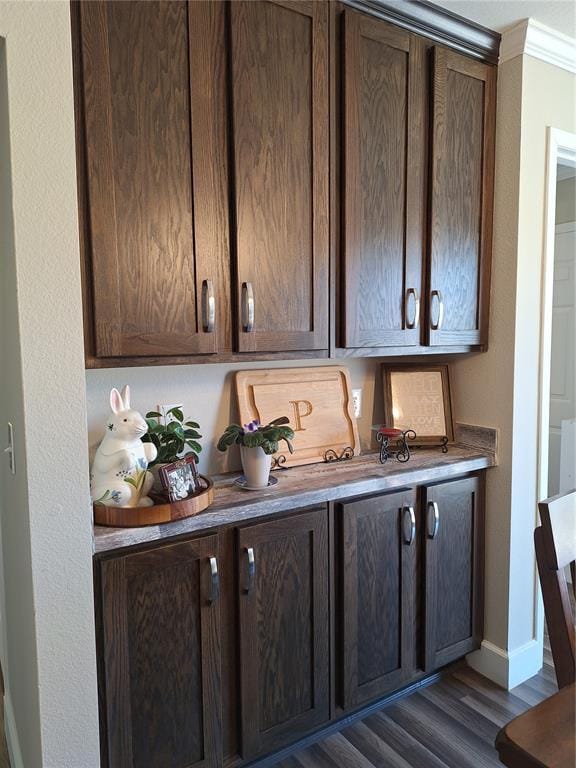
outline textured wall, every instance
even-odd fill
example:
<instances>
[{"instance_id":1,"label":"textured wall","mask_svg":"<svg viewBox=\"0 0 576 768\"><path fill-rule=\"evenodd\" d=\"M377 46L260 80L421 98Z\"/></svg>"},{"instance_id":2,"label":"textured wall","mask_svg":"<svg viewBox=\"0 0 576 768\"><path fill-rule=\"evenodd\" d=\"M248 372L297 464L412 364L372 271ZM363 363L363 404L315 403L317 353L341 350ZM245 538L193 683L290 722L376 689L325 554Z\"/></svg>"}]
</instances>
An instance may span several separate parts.
<instances>
[{"instance_id":1,"label":"textured wall","mask_svg":"<svg viewBox=\"0 0 576 768\"><path fill-rule=\"evenodd\" d=\"M18 768L17 730L23 766L30 768L96 768L99 759L91 556L92 540L87 475L85 392L78 240L69 6L66 2L4 2L0 4L0 37L5 38L5 59L0 72L4 93L1 122L2 312L2 436L8 419L16 425L18 475L9 475L3 458L0 494L6 600L6 708L14 768Z\"/></svg>"}]
</instances>

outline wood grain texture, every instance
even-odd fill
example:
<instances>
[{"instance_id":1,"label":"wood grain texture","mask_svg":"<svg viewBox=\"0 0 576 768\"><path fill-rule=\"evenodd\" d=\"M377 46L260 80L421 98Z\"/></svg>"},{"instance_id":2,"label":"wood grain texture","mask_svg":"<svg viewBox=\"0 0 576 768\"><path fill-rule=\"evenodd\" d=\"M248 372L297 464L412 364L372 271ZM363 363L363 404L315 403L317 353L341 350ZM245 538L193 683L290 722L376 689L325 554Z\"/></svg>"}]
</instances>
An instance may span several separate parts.
<instances>
[{"instance_id":1,"label":"wood grain texture","mask_svg":"<svg viewBox=\"0 0 576 768\"><path fill-rule=\"evenodd\" d=\"M360 454L360 441L352 402L350 377L347 367L328 367L242 371L236 374L235 381L240 421L243 425L257 418L263 425L278 417L287 416L294 433L292 443L294 451L290 453L285 443L280 443L280 450L273 456L284 459L283 468L313 463L323 462L327 450L335 451L339 457L346 448L352 448L355 455Z\"/></svg>"},{"instance_id":2,"label":"wood grain texture","mask_svg":"<svg viewBox=\"0 0 576 768\"><path fill-rule=\"evenodd\" d=\"M410 32L421 35L430 40L482 61L497 65L501 38L500 34L482 26L431 2L422 2L400 3L395 0L341 0L345 5L377 18L382 19Z\"/></svg>"},{"instance_id":3,"label":"wood grain texture","mask_svg":"<svg viewBox=\"0 0 576 768\"><path fill-rule=\"evenodd\" d=\"M218 46L223 34L223 4L214 3L159 2L88 2L80 4L82 61L93 300L95 354L100 357L196 354L215 353L220 342L229 348L230 325L221 310L217 333L203 333L201 298L203 280L213 280L217 301L227 303L229 296L226 190L224 96L224 53Z\"/></svg>"},{"instance_id":4,"label":"wood grain texture","mask_svg":"<svg viewBox=\"0 0 576 768\"><path fill-rule=\"evenodd\" d=\"M576 741L574 725L576 718L576 687L575 682L561 690L532 709L516 718L500 731L496 739L496 746L501 762L510 768L539 768L543 766L553 766L553 768L572 768L576 761Z\"/></svg>"},{"instance_id":5,"label":"wood grain texture","mask_svg":"<svg viewBox=\"0 0 576 768\"><path fill-rule=\"evenodd\" d=\"M425 670L437 669L480 646L482 627L483 579L483 510L481 477L477 476L426 487L423 496L423 533L425 544ZM437 503L439 523L436 535L432 539L429 518L432 503Z\"/></svg>"},{"instance_id":6,"label":"wood grain texture","mask_svg":"<svg viewBox=\"0 0 576 768\"><path fill-rule=\"evenodd\" d=\"M278 473L279 483L275 487L256 493L245 492L233 484L238 473L213 478L215 483L215 501L209 509L200 515L160 526L152 526L136 529L117 529L94 526L95 552L99 554L123 548L243 523L252 520L317 504L456 478L494 465L493 454L469 448L450 446L448 454L443 454L437 449L417 449L407 464L389 461L386 465L380 465L376 453L368 453L337 465L319 464L296 467Z\"/></svg>"},{"instance_id":7,"label":"wood grain texture","mask_svg":"<svg viewBox=\"0 0 576 768\"><path fill-rule=\"evenodd\" d=\"M344 10L344 107L342 112L344 123L343 272L345 305L345 347L410 346L420 342L418 301L422 291L421 278L425 230L426 92L426 67L423 41L391 26L349 10Z\"/></svg>"},{"instance_id":8,"label":"wood grain texture","mask_svg":"<svg viewBox=\"0 0 576 768\"><path fill-rule=\"evenodd\" d=\"M355 709L361 704L381 697L405 683L414 673L413 659L417 638L413 631L414 619L418 598L416 580L417 537L409 544L402 539L402 527L404 507L416 508L416 493L412 489L395 493L370 497L337 505L342 533L339 563L339 582L342 592L339 619L343 636L339 672L342 677L342 705L345 710Z\"/></svg>"},{"instance_id":9,"label":"wood grain texture","mask_svg":"<svg viewBox=\"0 0 576 768\"><path fill-rule=\"evenodd\" d=\"M328 118L328 5L324 2L238 2L231 3L232 108L238 311L238 350L245 351L311 350L328 348L328 294L329 284L328 217L329 211ZM254 289L255 323L252 332L245 332L242 316L243 286L249 282Z\"/></svg>"},{"instance_id":10,"label":"wood grain texture","mask_svg":"<svg viewBox=\"0 0 576 768\"><path fill-rule=\"evenodd\" d=\"M238 535L240 579L240 643L243 743L243 758L250 758L279 747L329 719L328 565L327 534L327 510L322 508L295 515L288 519L270 521L240 529ZM255 574L252 585L246 583L247 548L254 548Z\"/></svg>"},{"instance_id":11,"label":"wood grain texture","mask_svg":"<svg viewBox=\"0 0 576 768\"><path fill-rule=\"evenodd\" d=\"M434 61L431 178L430 251L428 306L428 341L429 345L482 344L487 343L487 318L489 294L494 148L495 78L493 68L439 48L434 48ZM444 308L442 322L439 328L440 310L438 299L431 297L434 291L438 292Z\"/></svg>"},{"instance_id":12,"label":"wood grain texture","mask_svg":"<svg viewBox=\"0 0 576 768\"><path fill-rule=\"evenodd\" d=\"M213 536L108 560L101 565L104 676L107 719L106 726L109 768L136 766L159 767L169 764L178 767L217 768L221 763L220 666L220 629L218 607L206 600L210 590L208 558L218 556L218 538Z\"/></svg>"}]
</instances>

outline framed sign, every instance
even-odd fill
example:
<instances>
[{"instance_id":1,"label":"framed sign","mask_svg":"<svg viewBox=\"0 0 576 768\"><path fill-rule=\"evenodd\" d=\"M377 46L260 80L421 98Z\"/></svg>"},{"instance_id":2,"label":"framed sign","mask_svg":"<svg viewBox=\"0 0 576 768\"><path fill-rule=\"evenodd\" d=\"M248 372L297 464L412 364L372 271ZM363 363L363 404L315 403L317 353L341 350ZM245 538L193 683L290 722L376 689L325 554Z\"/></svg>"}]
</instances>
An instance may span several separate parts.
<instances>
[{"instance_id":1,"label":"framed sign","mask_svg":"<svg viewBox=\"0 0 576 768\"><path fill-rule=\"evenodd\" d=\"M400 366L383 365L384 410L386 426L406 430L411 429L415 431L417 436L414 442L417 445L444 445L447 437L450 442L454 440L451 404L448 365L431 366L411 365Z\"/></svg>"},{"instance_id":2,"label":"framed sign","mask_svg":"<svg viewBox=\"0 0 576 768\"><path fill-rule=\"evenodd\" d=\"M345 453L349 456L360 454L360 443L352 404L350 380L348 370L341 366L242 371L236 374L236 383L240 420L243 425L255 419L264 424L277 417L286 416L294 432L292 442L294 453L283 450L274 455L275 465L287 467L326 461L328 455L340 457Z\"/></svg>"}]
</instances>

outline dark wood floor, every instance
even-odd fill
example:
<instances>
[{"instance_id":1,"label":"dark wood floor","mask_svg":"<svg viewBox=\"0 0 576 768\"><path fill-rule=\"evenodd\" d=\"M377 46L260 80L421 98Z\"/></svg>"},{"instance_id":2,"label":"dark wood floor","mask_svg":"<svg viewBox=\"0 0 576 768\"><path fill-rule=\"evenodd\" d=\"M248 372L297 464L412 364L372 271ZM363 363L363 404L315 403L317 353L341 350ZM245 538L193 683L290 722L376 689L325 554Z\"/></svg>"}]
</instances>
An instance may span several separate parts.
<instances>
[{"instance_id":1,"label":"dark wood floor","mask_svg":"<svg viewBox=\"0 0 576 768\"><path fill-rule=\"evenodd\" d=\"M546 637L543 668L539 674L509 692L505 691L464 665L450 673L447 677L366 718L278 763L276 768L502 768L494 748L494 740L499 729L513 718L557 691L552 659Z\"/></svg>"}]
</instances>

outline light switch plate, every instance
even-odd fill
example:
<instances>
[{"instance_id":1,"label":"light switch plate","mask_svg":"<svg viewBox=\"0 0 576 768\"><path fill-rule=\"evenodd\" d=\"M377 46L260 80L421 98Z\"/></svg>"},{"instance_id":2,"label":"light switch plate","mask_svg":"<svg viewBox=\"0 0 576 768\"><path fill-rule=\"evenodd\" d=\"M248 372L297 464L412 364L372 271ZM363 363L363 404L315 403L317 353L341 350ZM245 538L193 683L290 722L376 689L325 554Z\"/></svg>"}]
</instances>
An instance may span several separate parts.
<instances>
[{"instance_id":1,"label":"light switch plate","mask_svg":"<svg viewBox=\"0 0 576 768\"><path fill-rule=\"evenodd\" d=\"M362 414L362 388L352 389L352 398L354 415L356 418L360 418Z\"/></svg>"}]
</instances>

